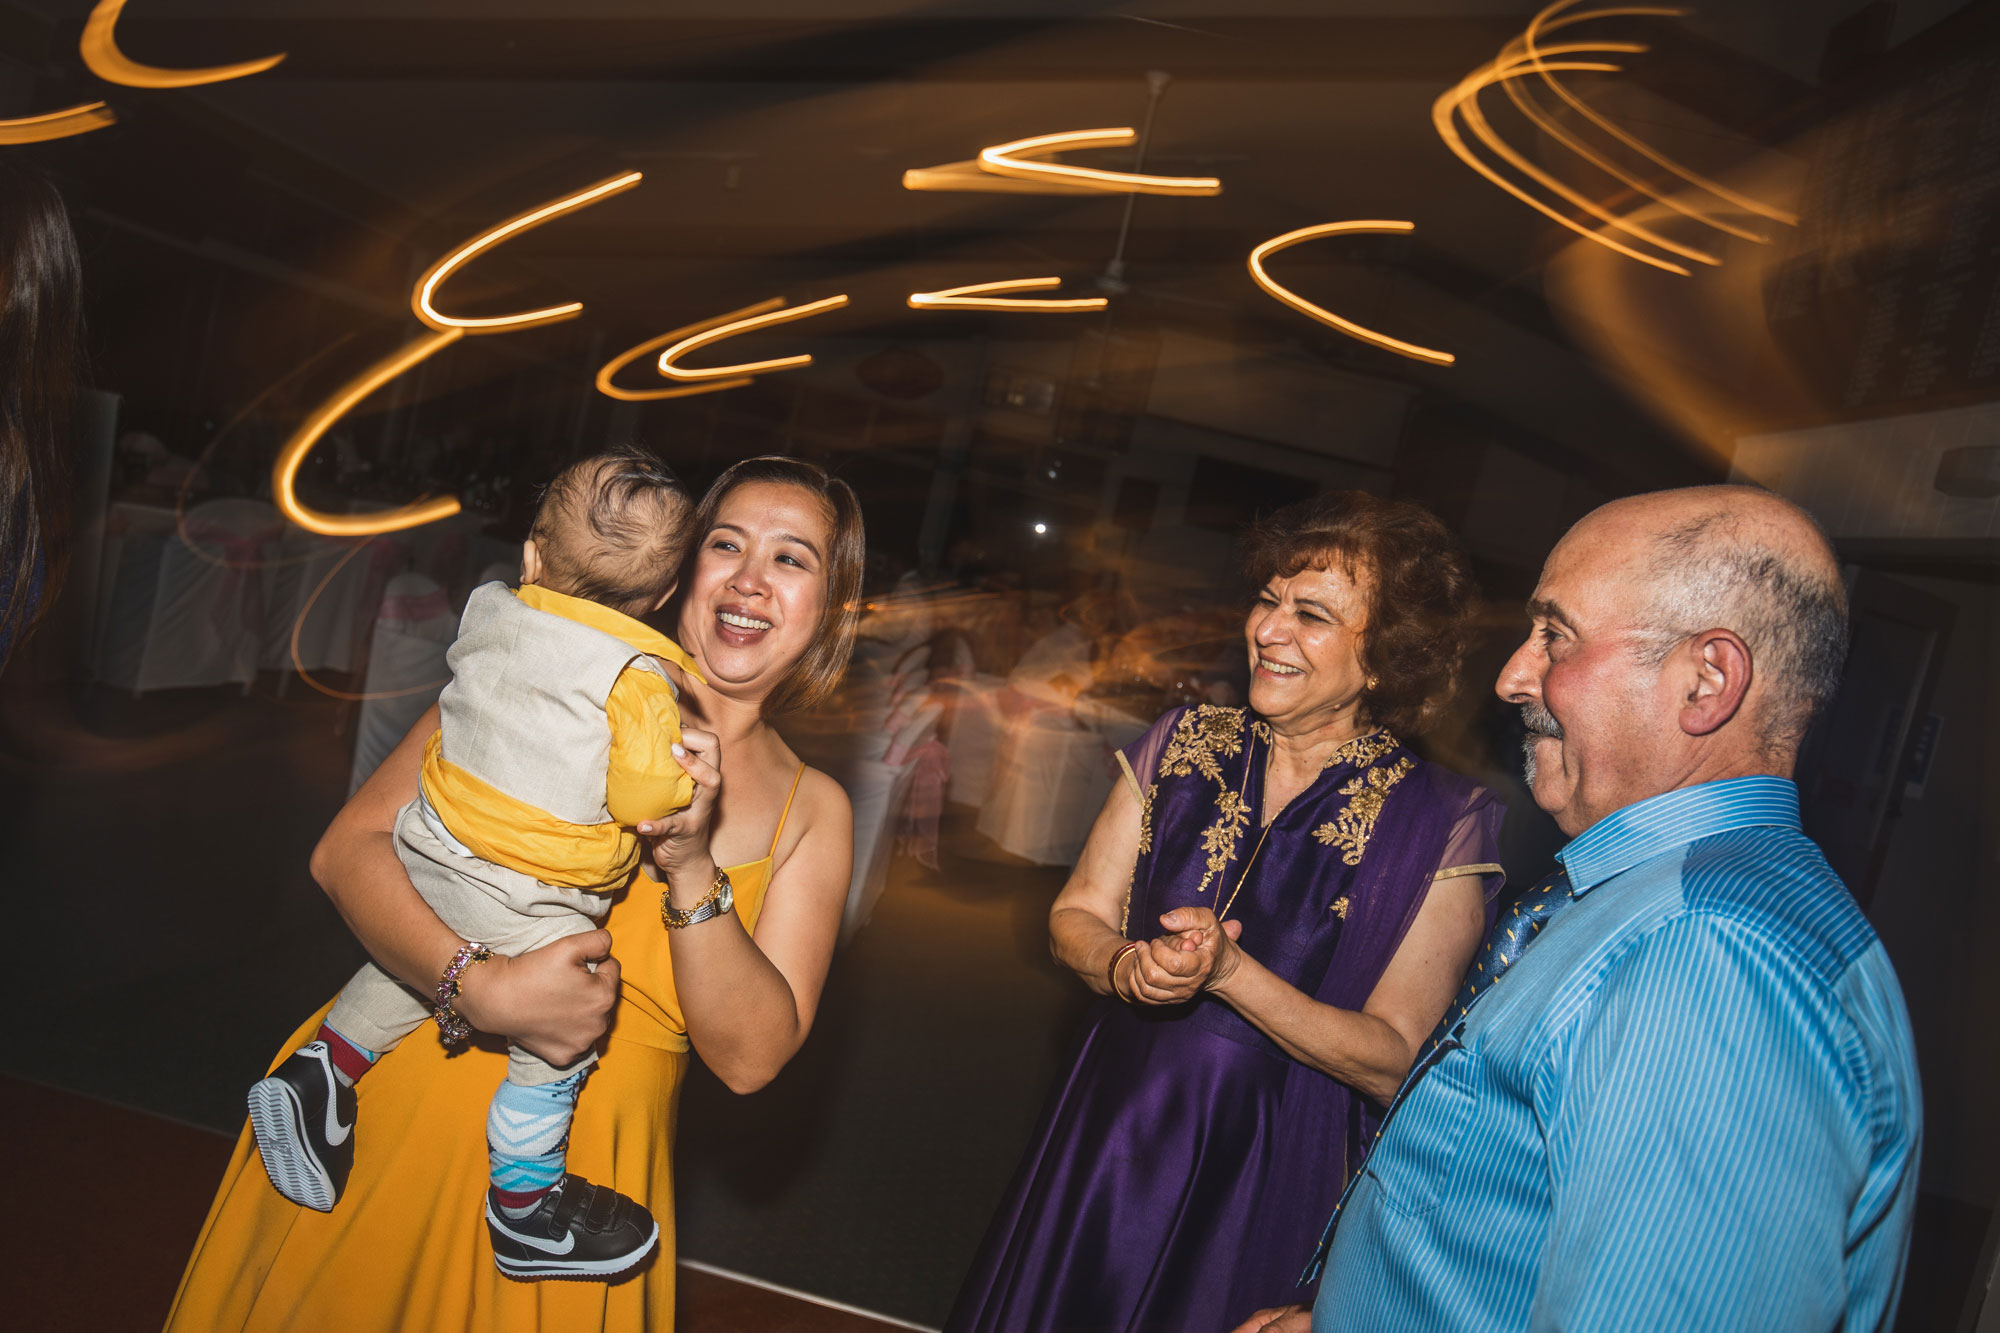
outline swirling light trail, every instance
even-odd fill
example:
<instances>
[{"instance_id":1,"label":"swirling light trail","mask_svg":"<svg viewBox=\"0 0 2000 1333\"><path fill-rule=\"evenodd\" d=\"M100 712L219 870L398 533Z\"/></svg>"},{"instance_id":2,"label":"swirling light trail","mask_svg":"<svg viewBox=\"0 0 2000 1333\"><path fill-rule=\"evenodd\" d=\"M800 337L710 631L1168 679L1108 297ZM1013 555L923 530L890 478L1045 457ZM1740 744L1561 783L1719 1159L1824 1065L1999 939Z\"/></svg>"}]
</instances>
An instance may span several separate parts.
<instances>
[{"instance_id":1,"label":"swirling light trail","mask_svg":"<svg viewBox=\"0 0 2000 1333\"><path fill-rule=\"evenodd\" d=\"M109 126L116 122L116 115L103 101L97 101L32 116L0 120L0 145L21 145L47 141L81 134Z\"/></svg>"},{"instance_id":2,"label":"swirling light trail","mask_svg":"<svg viewBox=\"0 0 2000 1333\"><path fill-rule=\"evenodd\" d=\"M1745 211L1790 226L1798 225L1798 215L1739 193L1688 168L1661 153L1584 104L1558 82L1544 73L1543 81L1572 108L1619 142L1694 186ZM1581 0L1557 0L1533 18L1519 40L1529 59L1540 60L1539 36L1542 32L1598 18L1632 15L1682 17L1694 11L1683 8L1613 8L1566 15L1562 13ZM1644 191L1656 200L1661 197L1651 191Z\"/></svg>"},{"instance_id":3,"label":"swirling light trail","mask_svg":"<svg viewBox=\"0 0 2000 1333\"><path fill-rule=\"evenodd\" d=\"M714 318L679 327L627 349L600 368L595 376L595 388L606 396L623 401L654 401L680 398L744 387L753 382L753 378L745 377L678 387L649 390L633 390L617 387L612 380L621 369L647 354L685 337L764 312L782 305L782 298L771 298Z\"/></svg>"},{"instance_id":4,"label":"swirling light trail","mask_svg":"<svg viewBox=\"0 0 2000 1333\"><path fill-rule=\"evenodd\" d=\"M902 184L906 190L941 192L979 192L1082 196L1101 195L1103 191L1100 187L1042 179L1022 179L996 174L983 170L976 158L927 168L908 169L903 173Z\"/></svg>"},{"instance_id":5,"label":"swirling light trail","mask_svg":"<svg viewBox=\"0 0 2000 1333\"><path fill-rule=\"evenodd\" d=\"M114 28L127 0L100 0L87 20L79 42L80 53L89 70L108 82L147 89L170 89L191 87L238 79L266 71L286 59L286 53L243 62L199 68L173 69L138 63L125 56L116 43Z\"/></svg>"},{"instance_id":6,"label":"swirling light trail","mask_svg":"<svg viewBox=\"0 0 2000 1333\"><path fill-rule=\"evenodd\" d=\"M357 536L391 532L447 518L461 511L460 501L454 496L438 497L387 510L353 515L332 515L307 507L296 495L296 479L310 450L332 425L375 390L467 334L462 328L430 332L385 356L347 382L312 413L282 446L273 467L273 501L286 517L304 529L326 536Z\"/></svg>"},{"instance_id":7,"label":"swirling light trail","mask_svg":"<svg viewBox=\"0 0 2000 1333\"><path fill-rule=\"evenodd\" d=\"M1477 155L1458 130L1459 119L1486 150L1548 193L1636 241L1688 261L1713 266L1721 262L1713 252L1678 242L1628 216L1616 214L1570 187L1517 152L1494 131L1479 107L1478 95L1488 87L1502 85L1511 101L1538 129L1629 188L1687 218L1745 240L1764 242L1770 239L1661 192L1575 137L1514 82L1536 76L1568 105L1624 145L1709 195L1756 215L1791 224L1796 216L1751 200L1670 159L1582 103L1553 76L1560 72L1622 73L1623 66L1601 61L1548 58L1637 54L1647 51L1645 44L1610 40L1543 44L1542 35L1581 23L1612 17L1680 17L1690 11L1674 6L1633 5L1567 12L1581 0L1557 0L1537 14L1525 31L1506 45L1496 59L1474 71L1433 103L1433 126L1450 151L1487 180L1577 234L1642 263L1683 276L1692 274L1687 265L1649 252L1576 220L1508 177Z\"/></svg>"},{"instance_id":8,"label":"swirling light trail","mask_svg":"<svg viewBox=\"0 0 2000 1333\"><path fill-rule=\"evenodd\" d=\"M1107 192L1200 197L1220 195L1223 183L1214 177L1175 177L1113 171L1037 160L1059 151L1132 145L1137 139L1137 130L1128 127L1053 133L1025 138L982 149L976 160L984 171L1020 179L1082 185Z\"/></svg>"},{"instance_id":9,"label":"swirling light trail","mask_svg":"<svg viewBox=\"0 0 2000 1333\"><path fill-rule=\"evenodd\" d=\"M643 173L631 170L600 181L580 191L521 213L471 238L441 257L420 277L411 295L412 308L418 319L434 330L457 329L472 335L519 331L572 318L583 311L583 303L575 302L508 315L480 318L465 318L445 315L436 310L432 300L443 281L466 262L501 242L562 215L587 207L638 185Z\"/></svg>"},{"instance_id":10,"label":"swirling light trail","mask_svg":"<svg viewBox=\"0 0 2000 1333\"><path fill-rule=\"evenodd\" d=\"M1451 353L1407 342L1354 323L1296 295L1270 277L1262 262L1283 250L1306 241L1333 234L1396 234L1414 231L1414 225L1406 221L1362 220L1332 222L1298 229L1262 242L1249 254L1248 265L1252 278L1265 292L1286 305L1355 339L1409 358L1441 365L1454 364L1456 357Z\"/></svg>"},{"instance_id":11,"label":"swirling light trail","mask_svg":"<svg viewBox=\"0 0 2000 1333\"><path fill-rule=\"evenodd\" d=\"M937 291L912 293L907 299L908 306L917 309L964 309L1009 312L1070 312L1106 309L1109 301L1104 297L1047 299L1008 298L998 294L1011 291L1042 290L1060 287L1062 280L1059 276L986 282Z\"/></svg>"},{"instance_id":12,"label":"swirling light trail","mask_svg":"<svg viewBox=\"0 0 2000 1333\"><path fill-rule=\"evenodd\" d=\"M674 364L679 358L714 342L767 327L803 319L824 311L844 307L850 302L847 295L837 295L796 307L776 309L764 314L724 322L675 343L660 354L657 363L659 372L668 378L686 383L699 383L799 368L812 364L813 356L803 355L697 370L684 369Z\"/></svg>"}]
</instances>

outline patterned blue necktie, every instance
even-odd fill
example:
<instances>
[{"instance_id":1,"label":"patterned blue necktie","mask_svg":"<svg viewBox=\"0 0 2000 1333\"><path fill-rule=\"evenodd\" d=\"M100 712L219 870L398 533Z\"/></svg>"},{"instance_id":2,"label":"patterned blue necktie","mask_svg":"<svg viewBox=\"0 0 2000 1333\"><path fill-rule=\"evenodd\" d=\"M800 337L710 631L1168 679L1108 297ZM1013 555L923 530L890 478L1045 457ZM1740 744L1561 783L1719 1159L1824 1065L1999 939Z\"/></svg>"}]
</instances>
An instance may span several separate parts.
<instances>
[{"instance_id":1,"label":"patterned blue necktie","mask_svg":"<svg viewBox=\"0 0 2000 1333\"><path fill-rule=\"evenodd\" d=\"M1457 993L1418 1056L1404 1082L1380 1122L1374 1139L1378 1141L1395 1113L1425 1072L1437 1063L1442 1051L1458 1044L1455 1035L1478 997L1488 991L1523 954L1551 919L1576 899L1565 870L1559 863L1553 872L1524 895L1499 919ZM1310 1282L1319 1274L1344 1205L1362 1173L1358 1170L1348 1183L1330 1219L1313 1258L1301 1282Z\"/></svg>"},{"instance_id":2,"label":"patterned blue necktie","mask_svg":"<svg viewBox=\"0 0 2000 1333\"><path fill-rule=\"evenodd\" d=\"M1489 989L1524 953L1550 919L1575 899L1565 869L1559 864L1551 874L1516 901L1506 915L1500 918L1438 1025L1420 1053L1396 1101L1407 1095L1416 1078L1432 1064L1434 1055L1468 1013L1477 996Z\"/></svg>"}]
</instances>

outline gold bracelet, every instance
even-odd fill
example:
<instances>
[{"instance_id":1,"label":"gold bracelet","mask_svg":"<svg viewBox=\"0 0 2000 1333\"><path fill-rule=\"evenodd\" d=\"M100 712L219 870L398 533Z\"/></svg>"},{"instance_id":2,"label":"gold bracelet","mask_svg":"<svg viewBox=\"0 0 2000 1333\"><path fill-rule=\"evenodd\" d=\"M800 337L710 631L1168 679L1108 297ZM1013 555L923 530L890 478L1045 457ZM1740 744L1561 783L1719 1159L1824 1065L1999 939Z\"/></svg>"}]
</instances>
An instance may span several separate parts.
<instances>
[{"instance_id":1,"label":"gold bracelet","mask_svg":"<svg viewBox=\"0 0 2000 1333\"><path fill-rule=\"evenodd\" d=\"M733 890L727 873L718 864L710 888L698 902L684 912L671 906L671 882L663 888L661 896L661 917L664 926L671 930L683 929L729 910L733 904Z\"/></svg>"},{"instance_id":2,"label":"gold bracelet","mask_svg":"<svg viewBox=\"0 0 2000 1333\"><path fill-rule=\"evenodd\" d=\"M1142 946L1137 942L1127 942L1114 953L1107 967L1107 980L1112 995L1128 1003L1132 1002L1133 997L1128 996L1119 990L1117 983L1117 970L1125 958L1135 953Z\"/></svg>"}]
</instances>

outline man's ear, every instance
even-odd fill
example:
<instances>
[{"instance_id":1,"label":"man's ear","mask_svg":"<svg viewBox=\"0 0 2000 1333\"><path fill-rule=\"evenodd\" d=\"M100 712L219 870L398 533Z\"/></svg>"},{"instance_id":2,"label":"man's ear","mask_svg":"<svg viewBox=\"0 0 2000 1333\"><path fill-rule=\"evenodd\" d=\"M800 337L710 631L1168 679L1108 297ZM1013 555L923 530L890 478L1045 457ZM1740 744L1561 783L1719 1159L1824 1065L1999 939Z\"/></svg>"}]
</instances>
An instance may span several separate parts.
<instances>
[{"instance_id":1,"label":"man's ear","mask_svg":"<svg viewBox=\"0 0 2000 1333\"><path fill-rule=\"evenodd\" d=\"M677 581L669 585L652 605L651 610L656 611L662 610L677 592Z\"/></svg>"},{"instance_id":2,"label":"man's ear","mask_svg":"<svg viewBox=\"0 0 2000 1333\"><path fill-rule=\"evenodd\" d=\"M542 573L542 562L538 546L532 537L524 541L522 550L521 571L521 582L523 586L539 584Z\"/></svg>"},{"instance_id":3,"label":"man's ear","mask_svg":"<svg viewBox=\"0 0 2000 1333\"><path fill-rule=\"evenodd\" d=\"M1717 627L1693 636L1678 653L1686 668L1689 682L1681 704L1679 721L1682 731L1691 736L1706 736L1719 730L1739 712L1753 682L1753 658L1745 642L1735 632Z\"/></svg>"}]
</instances>

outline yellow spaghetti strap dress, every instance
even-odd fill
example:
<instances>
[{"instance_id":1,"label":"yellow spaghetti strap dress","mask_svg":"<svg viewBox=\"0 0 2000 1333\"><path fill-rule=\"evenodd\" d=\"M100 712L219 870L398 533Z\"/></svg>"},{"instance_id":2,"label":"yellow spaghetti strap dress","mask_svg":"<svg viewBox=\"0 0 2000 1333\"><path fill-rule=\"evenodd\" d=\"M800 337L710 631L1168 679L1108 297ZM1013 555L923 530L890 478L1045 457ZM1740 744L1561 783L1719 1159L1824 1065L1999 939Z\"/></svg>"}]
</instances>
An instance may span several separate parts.
<instances>
[{"instance_id":1,"label":"yellow spaghetti strap dress","mask_svg":"<svg viewBox=\"0 0 2000 1333\"><path fill-rule=\"evenodd\" d=\"M341 1201L327 1215L292 1205L270 1185L245 1127L193 1253L168 1320L169 1333L215 1333L219 1330L283 1330L287 1333L474 1330L493 1333L673 1330L675 1246L672 1152L678 1103L690 1055L656 896L643 878L614 905L606 920L622 970L621 997L599 1062L577 1105L568 1154L569 1170L632 1196L652 1210L661 1227L660 1253L637 1275L612 1284L582 1281L516 1282L495 1270L481 1206L489 1169L484 1130L490 1098L506 1072L505 1044L489 1041L452 1055L420 1029L357 1083L356 1161ZM755 929L801 766L766 858L728 868L743 926ZM325 1009L305 1022L279 1052L279 1061L314 1034Z\"/></svg>"}]
</instances>

